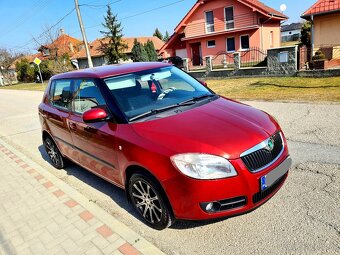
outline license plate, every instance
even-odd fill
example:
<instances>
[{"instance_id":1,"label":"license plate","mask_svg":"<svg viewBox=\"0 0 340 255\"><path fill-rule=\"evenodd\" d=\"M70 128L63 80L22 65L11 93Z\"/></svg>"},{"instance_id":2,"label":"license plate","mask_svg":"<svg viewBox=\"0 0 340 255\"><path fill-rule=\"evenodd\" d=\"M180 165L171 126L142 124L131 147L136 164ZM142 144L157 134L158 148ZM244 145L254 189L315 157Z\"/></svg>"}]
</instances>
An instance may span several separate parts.
<instances>
[{"instance_id":1,"label":"license plate","mask_svg":"<svg viewBox=\"0 0 340 255\"><path fill-rule=\"evenodd\" d=\"M287 173L292 163L292 159L289 157L287 157L280 165L265 175L260 178L260 190L263 191L270 187L271 186L280 178Z\"/></svg>"}]
</instances>

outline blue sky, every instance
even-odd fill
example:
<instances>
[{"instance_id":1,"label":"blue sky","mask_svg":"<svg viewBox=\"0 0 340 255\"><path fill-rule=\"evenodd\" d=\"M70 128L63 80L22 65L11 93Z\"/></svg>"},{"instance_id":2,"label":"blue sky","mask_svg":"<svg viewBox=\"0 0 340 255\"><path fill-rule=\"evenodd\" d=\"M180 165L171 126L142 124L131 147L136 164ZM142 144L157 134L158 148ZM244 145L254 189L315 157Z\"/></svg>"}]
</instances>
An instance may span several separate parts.
<instances>
[{"instance_id":1,"label":"blue sky","mask_svg":"<svg viewBox=\"0 0 340 255\"><path fill-rule=\"evenodd\" d=\"M123 32L126 37L148 36L152 35L157 26L164 35L166 29L171 34L174 28L197 0L87 0L79 0L81 6L81 10L89 42L101 36L100 31L102 28L101 24L106 11L105 4L110 3L114 14L116 12L124 28ZM31 38L38 37L46 28L55 24L74 8L74 0L16 0L16 1L0 0L0 15L1 19L0 30L0 47L15 51L35 53L37 45ZM300 15L312 5L317 0L262 0L263 3L278 10L280 5L284 3L287 7L285 14L291 18L287 23L300 21ZM54 27L64 29L66 33L76 38L81 38L80 30L75 10Z\"/></svg>"}]
</instances>

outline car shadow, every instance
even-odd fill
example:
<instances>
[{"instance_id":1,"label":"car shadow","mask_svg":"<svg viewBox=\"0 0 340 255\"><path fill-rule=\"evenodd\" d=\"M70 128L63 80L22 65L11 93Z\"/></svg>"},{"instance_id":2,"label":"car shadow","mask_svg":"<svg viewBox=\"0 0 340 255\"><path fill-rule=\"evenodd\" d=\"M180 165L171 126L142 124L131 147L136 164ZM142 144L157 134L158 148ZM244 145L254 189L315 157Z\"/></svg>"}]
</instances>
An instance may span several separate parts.
<instances>
[{"instance_id":1,"label":"car shadow","mask_svg":"<svg viewBox=\"0 0 340 255\"><path fill-rule=\"evenodd\" d=\"M70 161L70 165L63 169L66 171L67 175L71 175L95 189L104 194L108 196L118 205L138 220L143 222L141 216L137 213L133 207L127 200L126 195L124 190L116 186L81 167ZM179 220L174 223L170 228L179 230L183 229L187 229L200 227L211 224L221 221L226 219L220 219L199 221L193 221ZM50 164L52 164L47 154L43 145L39 145L38 149L43 159ZM97 201L91 201L95 203Z\"/></svg>"}]
</instances>

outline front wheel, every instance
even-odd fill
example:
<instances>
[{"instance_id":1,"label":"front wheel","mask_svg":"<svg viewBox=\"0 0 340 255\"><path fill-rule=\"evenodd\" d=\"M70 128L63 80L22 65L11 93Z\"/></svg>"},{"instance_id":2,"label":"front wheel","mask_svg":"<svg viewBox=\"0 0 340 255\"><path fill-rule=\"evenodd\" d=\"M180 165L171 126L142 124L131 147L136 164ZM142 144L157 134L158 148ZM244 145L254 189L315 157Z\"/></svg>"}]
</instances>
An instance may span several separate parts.
<instances>
[{"instance_id":1,"label":"front wheel","mask_svg":"<svg viewBox=\"0 0 340 255\"><path fill-rule=\"evenodd\" d=\"M61 169L65 167L65 164L66 160L62 155L58 148L54 142L50 137L46 137L44 141L44 146L47 153L50 159L53 166L58 169Z\"/></svg>"},{"instance_id":2,"label":"front wheel","mask_svg":"<svg viewBox=\"0 0 340 255\"><path fill-rule=\"evenodd\" d=\"M160 191L159 185L146 176L141 174L134 174L131 178L129 182L129 194L132 203L134 207L143 218L147 225L155 229L160 230L164 229L170 226L173 222L173 218L171 212L168 207Z\"/></svg>"}]
</instances>

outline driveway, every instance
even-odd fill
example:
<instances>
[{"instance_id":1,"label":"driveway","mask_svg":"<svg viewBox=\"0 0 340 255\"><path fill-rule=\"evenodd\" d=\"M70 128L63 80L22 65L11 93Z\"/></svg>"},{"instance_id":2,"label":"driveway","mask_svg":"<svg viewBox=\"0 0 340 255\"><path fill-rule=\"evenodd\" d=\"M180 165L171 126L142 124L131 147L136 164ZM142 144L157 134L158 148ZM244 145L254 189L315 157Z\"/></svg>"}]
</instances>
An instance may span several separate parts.
<instances>
[{"instance_id":1,"label":"driveway","mask_svg":"<svg viewBox=\"0 0 340 255\"><path fill-rule=\"evenodd\" d=\"M46 155L41 145L40 126L37 113L37 108L42 96L42 92L0 90L0 136L23 152L46 169L69 185L77 189L91 201L97 204L110 213L168 254L288 254L340 254L340 151L340 104L318 104L267 102L245 102L270 113L277 118L285 133L294 163L287 181L281 190L270 200L258 209L248 214L232 218L214 221L202 222L178 222L173 227L160 232L149 228L140 221L130 205L126 202L124 192L83 169L74 165L58 171L49 165Z\"/></svg>"}]
</instances>

